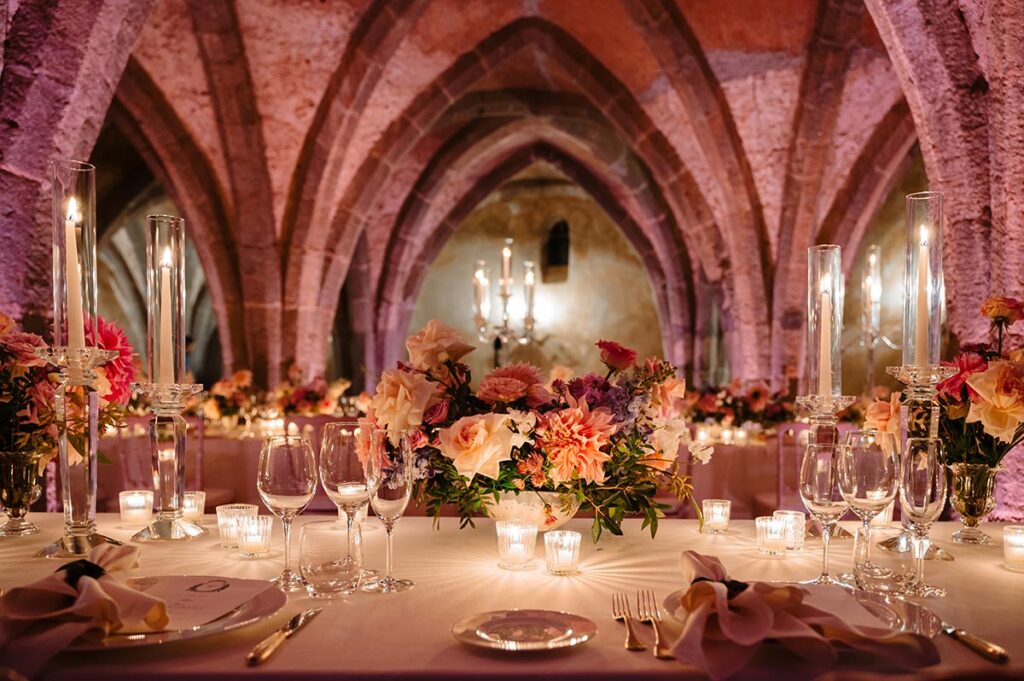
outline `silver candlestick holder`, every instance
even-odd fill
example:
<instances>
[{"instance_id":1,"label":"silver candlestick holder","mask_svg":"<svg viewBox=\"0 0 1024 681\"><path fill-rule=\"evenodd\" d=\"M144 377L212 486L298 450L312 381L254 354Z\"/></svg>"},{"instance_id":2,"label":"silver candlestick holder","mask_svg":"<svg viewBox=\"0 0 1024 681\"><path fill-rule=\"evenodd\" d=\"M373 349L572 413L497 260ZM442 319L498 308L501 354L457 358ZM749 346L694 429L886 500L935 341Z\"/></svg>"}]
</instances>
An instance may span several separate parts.
<instances>
[{"instance_id":1,"label":"silver candlestick holder","mask_svg":"<svg viewBox=\"0 0 1024 681\"><path fill-rule=\"evenodd\" d=\"M833 395L804 395L797 397L796 405L809 413L808 444L834 446L839 444L838 414L853 404L856 400L855 396ZM812 518L808 518L807 522L806 537L821 537L821 530ZM851 534L837 524L832 533L832 539L841 539L852 538Z\"/></svg>"},{"instance_id":2,"label":"silver candlestick holder","mask_svg":"<svg viewBox=\"0 0 1024 681\"><path fill-rule=\"evenodd\" d=\"M37 348L36 354L42 359L58 368L59 376L55 397L55 413L58 432L58 453L61 476L61 493L65 524L63 536L39 551L36 557L63 558L87 555L93 547L106 543L119 544L123 543L98 533L96 526L96 502L99 429L99 397L94 384L96 369L117 356L117 351L92 347L70 348L65 346Z\"/></svg>"},{"instance_id":3,"label":"silver candlestick holder","mask_svg":"<svg viewBox=\"0 0 1024 681\"><path fill-rule=\"evenodd\" d=\"M206 534L208 530L199 524L184 518L185 458L186 433L188 426L182 415L189 398L203 390L201 384L171 383L167 384L135 383L135 391L148 399L153 416L150 427L154 488L154 504L155 518L151 523L133 536L131 540L140 542L159 541L187 541Z\"/></svg>"}]
</instances>

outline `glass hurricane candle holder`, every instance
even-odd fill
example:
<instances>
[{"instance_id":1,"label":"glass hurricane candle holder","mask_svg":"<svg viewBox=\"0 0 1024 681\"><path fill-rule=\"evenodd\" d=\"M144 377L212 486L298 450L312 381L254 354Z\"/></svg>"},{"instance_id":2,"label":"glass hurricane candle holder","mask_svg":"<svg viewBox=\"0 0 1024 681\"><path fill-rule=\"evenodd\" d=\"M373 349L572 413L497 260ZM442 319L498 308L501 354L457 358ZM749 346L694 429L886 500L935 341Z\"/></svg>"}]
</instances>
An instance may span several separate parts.
<instances>
[{"instance_id":1,"label":"glass hurricane candle holder","mask_svg":"<svg viewBox=\"0 0 1024 681\"><path fill-rule=\"evenodd\" d=\"M153 509L154 493L150 490L127 490L119 493L119 504L121 521L124 525L133 526L139 526L146 525L152 517Z\"/></svg>"},{"instance_id":2,"label":"glass hurricane candle holder","mask_svg":"<svg viewBox=\"0 0 1024 681\"><path fill-rule=\"evenodd\" d=\"M1003 540L1004 562L1006 568L1015 572L1024 572L1024 525L1015 525L1013 526L1005 526L1003 534Z\"/></svg>"},{"instance_id":3,"label":"glass hurricane candle holder","mask_svg":"<svg viewBox=\"0 0 1024 681\"><path fill-rule=\"evenodd\" d=\"M762 516L755 519L758 550L762 555L775 558L784 556L786 551L786 523L783 519L769 516Z\"/></svg>"},{"instance_id":4,"label":"glass hurricane candle holder","mask_svg":"<svg viewBox=\"0 0 1024 681\"><path fill-rule=\"evenodd\" d=\"M803 550L806 531L806 514L800 511L782 510L778 510L773 513L773 517L782 520L785 525L785 547L787 551L799 551Z\"/></svg>"},{"instance_id":5,"label":"glass hurricane candle holder","mask_svg":"<svg viewBox=\"0 0 1024 681\"><path fill-rule=\"evenodd\" d=\"M240 557L248 559L257 558L267 555L270 551L273 520L273 516L262 516L255 515L239 517L235 522L237 530L237 544Z\"/></svg>"},{"instance_id":6,"label":"glass hurricane candle holder","mask_svg":"<svg viewBox=\"0 0 1024 681\"><path fill-rule=\"evenodd\" d=\"M904 308L903 365L924 368L939 365L941 332L941 312L944 295L942 253L943 231L943 195L939 192L925 191L906 195L906 225L905 304Z\"/></svg>"},{"instance_id":7,"label":"glass hurricane candle holder","mask_svg":"<svg viewBox=\"0 0 1024 681\"><path fill-rule=\"evenodd\" d=\"M198 524L202 524L205 510L206 496L206 491L192 491L184 493L183 502L183 517Z\"/></svg>"},{"instance_id":8,"label":"glass hurricane candle holder","mask_svg":"<svg viewBox=\"0 0 1024 681\"><path fill-rule=\"evenodd\" d=\"M808 249L807 358L806 362L807 392L825 398L841 396L841 356L842 318L844 299L844 280L841 263L841 249L838 245L826 244L814 246Z\"/></svg>"},{"instance_id":9,"label":"glass hurricane candle holder","mask_svg":"<svg viewBox=\"0 0 1024 681\"><path fill-rule=\"evenodd\" d=\"M256 517L258 513L258 506L251 504L227 504L216 507L216 511L221 547L229 549L238 547L238 523L241 518Z\"/></svg>"},{"instance_id":10,"label":"glass hurricane candle holder","mask_svg":"<svg viewBox=\"0 0 1024 681\"><path fill-rule=\"evenodd\" d=\"M705 534L723 534L728 530L731 513L731 501L722 499L703 499L702 504L703 524L701 532Z\"/></svg>"},{"instance_id":11,"label":"glass hurricane candle holder","mask_svg":"<svg viewBox=\"0 0 1024 681\"><path fill-rule=\"evenodd\" d=\"M505 569L516 570L532 569L537 535L537 527L532 523L522 521L512 520L496 522L496 529L498 544L499 566Z\"/></svg>"},{"instance_id":12,"label":"glass hurricane candle holder","mask_svg":"<svg viewBox=\"0 0 1024 681\"><path fill-rule=\"evenodd\" d=\"M578 573L578 565L581 536L580 532L559 530L546 533L544 538L547 570L551 575L571 575Z\"/></svg>"}]
</instances>

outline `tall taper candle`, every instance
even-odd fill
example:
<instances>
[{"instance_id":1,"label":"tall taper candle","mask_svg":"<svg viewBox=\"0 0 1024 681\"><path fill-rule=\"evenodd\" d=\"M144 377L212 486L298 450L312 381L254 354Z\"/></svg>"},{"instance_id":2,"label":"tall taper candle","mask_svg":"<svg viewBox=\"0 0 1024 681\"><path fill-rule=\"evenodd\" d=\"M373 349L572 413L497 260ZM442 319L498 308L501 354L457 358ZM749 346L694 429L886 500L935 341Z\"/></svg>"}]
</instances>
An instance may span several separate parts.
<instances>
[{"instance_id":1,"label":"tall taper candle","mask_svg":"<svg viewBox=\"0 0 1024 681\"><path fill-rule=\"evenodd\" d=\"M920 237L919 254L917 264L917 291L915 337L915 365L927 368L929 364L929 335L930 319L928 302L929 298L929 265L928 228L924 225L920 226Z\"/></svg>"},{"instance_id":2,"label":"tall taper candle","mask_svg":"<svg viewBox=\"0 0 1024 681\"><path fill-rule=\"evenodd\" d=\"M507 296L511 295L511 287L512 283L511 272L512 248L513 242L513 238L506 238L504 247L502 249L502 260L501 279L500 283L502 296Z\"/></svg>"},{"instance_id":3,"label":"tall taper candle","mask_svg":"<svg viewBox=\"0 0 1024 681\"><path fill-rule=\"evenodd\" d=\"M824 397L832 395L832 365L831 360L832 332L832 315L831 296L824 279L821 283L821 305L819 361L819 387L818 394Z\"/></svg>"},{"instance_id":4,"label":"tall taper candle","mask_svg":"<svg viewBox=\"0 0 1024 681\"><path fill-rule=\"evenodd\" d=\"M75 198L71 197L68 201L65 225L65 278L67 289L67 322L68 344L69 351L79 350L85 347L85 342L81 266L79 260L77 236L78 227L77 223L81 221L82 217Z\"/></svg>"},{"instance_id":5,"label":"tall taper candle","mask_svg":"<svg viewBox=\"0 0 1024 681\"><path fill-rule=\"evenodd\" d=\"M157 384L171 384L175 383L174 370L174 347L172 343L172 336L171 277L172 257L169 248L164 250L161 260L160 311L157 349L159 362L158 369Z\"/></svg>"}]
</instances>

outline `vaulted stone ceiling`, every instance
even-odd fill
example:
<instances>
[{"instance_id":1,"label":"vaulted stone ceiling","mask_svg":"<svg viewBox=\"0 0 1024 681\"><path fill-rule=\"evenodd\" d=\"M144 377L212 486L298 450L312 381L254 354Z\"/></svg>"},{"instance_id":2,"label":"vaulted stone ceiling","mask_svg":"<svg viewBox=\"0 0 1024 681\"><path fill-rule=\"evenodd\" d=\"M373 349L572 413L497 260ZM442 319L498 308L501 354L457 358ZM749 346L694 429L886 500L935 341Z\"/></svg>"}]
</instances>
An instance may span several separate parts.
<instances>
[{"instance_id":1,"label":"vaulted stone ceiling","mask_svg":"<svg viewBox=\"0 0 1024 681\"><path fill-rule=\"evenodd\" d=\"M799 369L802 355L806 247L817 242L841 243L849 264L876 209L919 135L931 187L946 192L950 328L965 341L982 333L975 310L987 292L1024 289L1024 252L1006 245L1024 235L1018 188L1024 179L1024 91L1024 8L1019 0L972 3L949 0L523 0L235 0L84 1L71 5L21 0L7 20L0 102L0 192L13 199L2 208L5 233L34 235L0 254L3 280L0 302L27 318L46 316L46 160L58 155L86 157L106 116L130 138L186 217L207 277L227 367L252 365L263 380L275 382L286 359L297 358L311 374L323 367L341 289L360 361L370 375L398 358L417 288L443 241L479 201L505 180L537 161L547 162L589 192L629 237L650 271L667 356L684 366L693 360L711 292L721 299L733 375L780 380Z\"/></svg>"}]
</instances>

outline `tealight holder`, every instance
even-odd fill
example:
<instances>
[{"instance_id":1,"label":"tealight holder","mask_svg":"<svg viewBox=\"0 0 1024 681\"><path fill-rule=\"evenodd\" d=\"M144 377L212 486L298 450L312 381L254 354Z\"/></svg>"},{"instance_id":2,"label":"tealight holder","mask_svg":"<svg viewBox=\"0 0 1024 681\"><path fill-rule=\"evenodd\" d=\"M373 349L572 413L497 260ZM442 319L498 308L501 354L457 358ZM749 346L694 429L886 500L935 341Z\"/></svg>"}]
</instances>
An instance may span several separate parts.
<instances>
[{"instance_id":1,"label":"tealight holder","mask_svg":"<svg viewBox=\"0 0 1024 681\"><path fill-rule=\"evenodd\" d=\"M536 542L537 528L533 523L516 520L496 522L496 530L498 543L499 567L511 570L521 570L532 569Z\"/></svg>"},{"instance_id":2,"label":"tealight holder","mask_svg":"<svg viewBox=\"0 0 1024 681\"><path fill-rule=\"evenodd\" d=\"M786 536L787 524L783 519L769 516L763 516L755 518L758 551L763 555L774 558L784 557L786 551Z\"/></svg>"},{"instance_id":3,"label":"tealight holder","mask_svg":"<svg viewBox=\"0 0 1024 681\"><path fill-rule=\"evenodd\" d=\"M1024 525L1014 525L1004 527L1003 536L1004 564L1007 569L1016 572L1024 572Z\"/></svg>"},{"instance_id":4,"label":"tealight holder","mask_svg":"<svg viewBox=\"0 0 1024 681\"><path fill-rule=\"evenodd\" d=\"M722 534L728 531L731 513L731 501L722 499L703 499L702 503L703 525L700 531L705 534Z\"/></svg>"},{"instance_id":5,"label":"tealight holder","mask_svg":"<svg viewBox=\"0 0 1024 681\"><path fill-rule=\"evenodd\" d=\"M187 520L191 521L202 526L206 500L206 491L191 491L184 493L183 500L183 517Z\"/></svg>"},{"instance_id":6,"label":"tealight holder","mask_svg":"<svg viewBox=\"0 0 1024 681\"><path fill-rule=\"evenodd\" d=\"M232 549L238 547L238 523L241 518L256 517L258 513L258 506L251 504L224 504L216 507L216 511L221 548Z\"/></svg>"},{"instance_id":7,"label":"tealight holder","mask_svg":"<svg viewBox=\"0 0 1024 681\"><path fill-rule=\"evenodd\" d=\"M785 547L787 551L794 552L803 550L806 531L806 514L800 511L782 510L776 510L773 514L773 518L781 519L785 525Z\"/></svg>"},{"instance_id":8,"label":"tealight holder","mask_svg":"<svg viewBox=\"0 0 1024 681\"><path fill-rule=\"evenodd\" d=\"M547 572L553 575L572 575L578 572L579 553L581 542L581 533L573 531L550 531L544 536Z\"/></svg>"},{"instance_id":9,"label":"tealight holder","mask_svg":"<svg viewBox=\"0 0 1024 681\"><path fill-rule=\"evenodd\" d=\"M121 523L127 526L142 526L147 524L152 517L153 509L154 493L150 490L127 490L119 493L119 502Z\"/></svg>"},{"instance_id":10,"label":"tealight holder","mask_svg":"<svg viewBox=\"0 0 1024 681\"><path fill-rule=\"evenodd\" d=\"M258 558L267 555L270 551L273 516L259 516L255 515L238 518L235 523L237 530L237 543L240 557L247 559Z\"/></svg>"}]
</instances>

